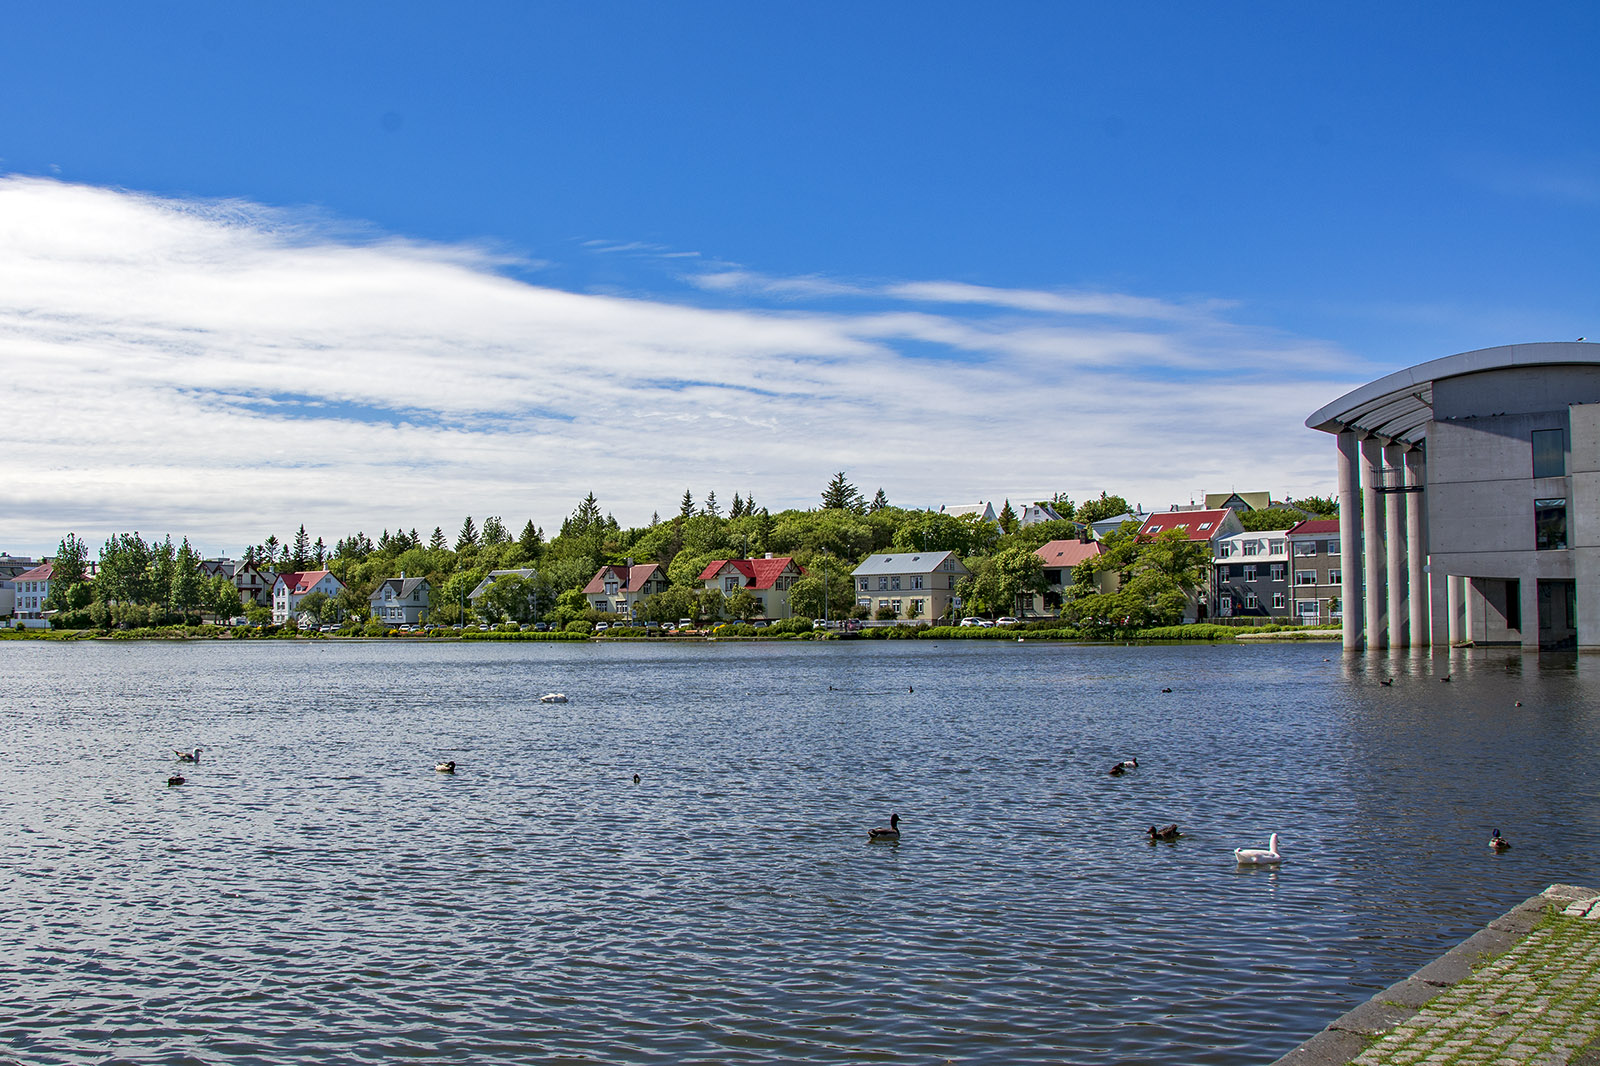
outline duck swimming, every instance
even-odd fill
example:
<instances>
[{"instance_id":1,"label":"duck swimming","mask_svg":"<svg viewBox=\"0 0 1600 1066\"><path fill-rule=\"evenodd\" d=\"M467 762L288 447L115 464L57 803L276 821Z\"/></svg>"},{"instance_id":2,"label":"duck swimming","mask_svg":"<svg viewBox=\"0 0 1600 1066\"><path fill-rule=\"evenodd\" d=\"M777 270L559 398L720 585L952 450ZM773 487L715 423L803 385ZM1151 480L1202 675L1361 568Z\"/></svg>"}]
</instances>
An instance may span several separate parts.
<instances>
[{"instance_id":1,"label":"duck swimming","mask_svg":"<svg viewBox=\"0 0 1600 1066\"><path fill-rule=\"evenodd\" d=\"M1149 827L1148 831L1149 839L1152 843L1159 841L1173 841L1181 838L1183 834L1179 830L1176 822L1159 828L1153 826Z\"/></svg>"},{"instance_id":2,"label":"duck swimming","mask_svg":"<svg viewBox=\"0 0 1600 1066\"><path fill-rule=\"evenodd\" d=\"M175 750L174 752L177 762L198 764L201 749L196 747L192 753L180 750Z\"/></svg>"},{"instance_id":3,"label":"duck swimming","mask_svg":"<svg viewBox=\"0 0 1600 1066\"><path fill-rule=\"evenodd\" d=\"M895 813L891 815L889 828L880 827L869 830L869 841L878 842L897 842L901 836L898 827L899 815Z\"/></svg>"},{"instance_id":4,"label":"duck swimming","mask_svg":"<svg viewBox=\"0 0 1600 1066\"><path fill-rule=\"evenodd\" d=\"M1237 863L1242 865L1251 864L1278 864L1283 860L1278 850L1279 834L1272 833L1267 848L1237 848L1234 853Z\"/></svg>"},{"instance_id":5,"label":"duck swimming","mask_svg":"<svg viewBox=\"0 0 1600 1066\"><path fill-rule=\"evenodd\" d=\"M184 784L186 780L185 778L179 775L173 775L168 778L167 783L168 787L175 786L180 786Z\"/></svg>"},{"instance_id":6,"label":"duck swimming","mask_svg":"<svg viewBox=\"0 0 1600 1066\"><path fill-rule=\"evenodd\" d=\"M450 774L454 774L456 765L454 761L445 761L437 764L434 768L436 772Z\"/></svg>"},{"instance_id":7,"label":"duck swimming","mask_svg":"<svg viewBox=\"0 0 1600 1066\"><path fill-rule=\"evenodd\" d=\"M1490 849L1497 852L1509 849L1511 846L1507 840L1501 836L1498 828L1495 828L1488 843Z\"/></svg>"},{"instance_id":8,"label":"duck swimming","mask_svg":"<svg viewBox=\"0 0 1600 1066\"><path fill-rule=\"evenodd\" d=\"M1116 764L1107 772L1111 776L1120 776L1133 769L1137 768L1138 765L1136 757Z\"/></svg>"}]
</instances>

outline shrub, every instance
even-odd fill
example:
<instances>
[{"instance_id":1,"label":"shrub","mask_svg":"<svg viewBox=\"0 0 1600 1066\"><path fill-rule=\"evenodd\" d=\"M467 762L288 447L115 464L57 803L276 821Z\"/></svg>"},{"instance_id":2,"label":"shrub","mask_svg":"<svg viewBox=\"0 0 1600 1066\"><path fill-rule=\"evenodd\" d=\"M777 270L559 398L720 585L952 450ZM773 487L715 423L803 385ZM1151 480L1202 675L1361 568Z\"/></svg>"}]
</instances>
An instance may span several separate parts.
<instances>
[{"instance_id":1,"label":"shrub","mask_svg":"<svg viewBox=\"0 0 1600 1066\"><path fill-rule=\"evenodd\" d=\"M1237 631L1234 627L1214 624L1197 623L1193 624L1150 628L1135 631L1133 638L1141 640L1184 640L1217 641L1235 639Z\"/></svg>"},{"instance_id":2,"label":"shrub","mask_svg":"<svg viewBox=\"0 0 1600 1066\"><path fill-rule=\"evenodd\" d=\"M574 619L566 624L563 628L565 632L583 635L587 635L593 631L594 623L586 619Z\"/></svg>"}]
</instances>

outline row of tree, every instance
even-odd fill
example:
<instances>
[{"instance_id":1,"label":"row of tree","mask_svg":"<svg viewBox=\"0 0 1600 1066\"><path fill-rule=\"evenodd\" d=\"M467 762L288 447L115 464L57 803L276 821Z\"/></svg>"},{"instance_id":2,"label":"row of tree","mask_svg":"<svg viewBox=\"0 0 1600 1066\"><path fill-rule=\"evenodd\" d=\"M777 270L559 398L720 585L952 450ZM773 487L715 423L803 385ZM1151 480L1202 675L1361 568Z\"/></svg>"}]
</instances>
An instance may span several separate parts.
<instances>
[{"instance_id":1,"label":"row of tree","mask_svg":"<svg viewBox=\"0 0 1600 1066\"><path fill-rule=\"evenodd\" d=\"M712 491L700 503L686 490L673 517L626 530L588 493L549 540L530 518L515 537L499 515L478 524L469 515L452 543L437 526L426 539L415 529L384 530L376 541L360 531L336 540L332 549L301 526L287 545L272 535L244 550L244 559L274 572L328 569L346 586L337 597L304 600L301 607L327 619L363 619L378 583L402 573L430 581L433 619L448 624L466 617L468 595L494 570L532 569L532 577L502 577L480 602L480 611L497 619L567 621L592 614L581 589L603 564L658 562L670 586L645 604L645 617L656 620L746 618L759 612L753 595L701 589L697 577L714 559L792 555L808 573L789 590L793 613L820 617L826 603L836 617L856 609L851 569L871 553L955 551L972 571L957 590L971 611L1010 613L1020 593L1045 590L1042 564L1035 552L1044 542L1078 536L1084 524L1128 512L1126 499L1105 493L1079 505L1062 495L1046 501L1063 519L1022 527L1007 500L996 525L978 517L893 507L881 489L869 500L839 471L821 493L821 507L772 513L748 493L736 493L725 512ZM97 579L87 581L88 549L74 534L63 540L57 553L50 604L70 625L157 624L203 614L227 616L240 610L231 580L204 577L188 540L148 544L135 532L111 536L100 551ZM1059 607L1077 621L1170 615L1174 592L1195 586L1204 563L1172 548L1157 556L1129 533L1108 537L1106 554L1077 570L1081 586ZM1246 528L1284 528L1309 514L1331 512L1329 500L1296 500L1297 508L1246 513ZM1114 601L1095 599L1093 575L1114 567L1122 580Z\"/></svg>"}]
</instances>

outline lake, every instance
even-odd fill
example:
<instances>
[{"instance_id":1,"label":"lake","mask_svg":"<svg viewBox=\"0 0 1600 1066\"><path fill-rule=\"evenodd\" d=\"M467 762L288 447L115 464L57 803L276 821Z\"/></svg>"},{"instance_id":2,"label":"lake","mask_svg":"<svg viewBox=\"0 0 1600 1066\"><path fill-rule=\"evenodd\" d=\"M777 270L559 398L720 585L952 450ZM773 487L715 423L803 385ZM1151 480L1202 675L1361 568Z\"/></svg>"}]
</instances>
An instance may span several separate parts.
<instances>
[{"instance_id":1,"label":"lake","mask_svg":"<svg viewBox=\"0 0 1600 1066\"><path fill-rule=\"evenodd\" d=\"M7 948L0 965L0 1053L46 1063L369 1063L450 1058L470 1063L882 1062L1231 1064L1268 1061L1551 882L1600 883L1599 661L1525 657L1516 651L1356 658L1331 645L1117 647L943 641L594 645L318 641L297 643L0 643L0 828L8 841L0 884ZM1231 849L1264 842L1281 833L1281 870L1237 868ZM1186 837L1152 846L1145 828L1175 820ZM867 843L893 812L901 815L899 844ZM199 745L201 763L180 768L171 752ZM1497 826L1514 846L1496 855L1485 844ZM1139 769L1113 779L1108 766L1136 755Z\"/></svg>"}]
</instances>

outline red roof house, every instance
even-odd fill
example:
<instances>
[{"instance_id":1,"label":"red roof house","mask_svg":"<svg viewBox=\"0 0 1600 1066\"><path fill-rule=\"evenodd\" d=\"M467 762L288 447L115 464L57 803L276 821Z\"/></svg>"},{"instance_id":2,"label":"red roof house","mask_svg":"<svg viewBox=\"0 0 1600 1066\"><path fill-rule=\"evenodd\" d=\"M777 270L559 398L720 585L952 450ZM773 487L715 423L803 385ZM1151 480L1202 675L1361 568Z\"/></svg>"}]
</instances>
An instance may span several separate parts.
<instances>
[{"instance_id":1,"label":"red roof house","mask_svg":"<svg viewBox=\"0 0 1600 1066\"><path fill-rule=\"evenodd\" d=\"M806 571L790 557L773 557L769 554L762 559L727 559L715 560L706 566L697 579L708 589L719 589L726 595L741 590L751 592L760 604L759 617L771 619L790 618L788 590Z\"/></svg>"}]
</instances>

